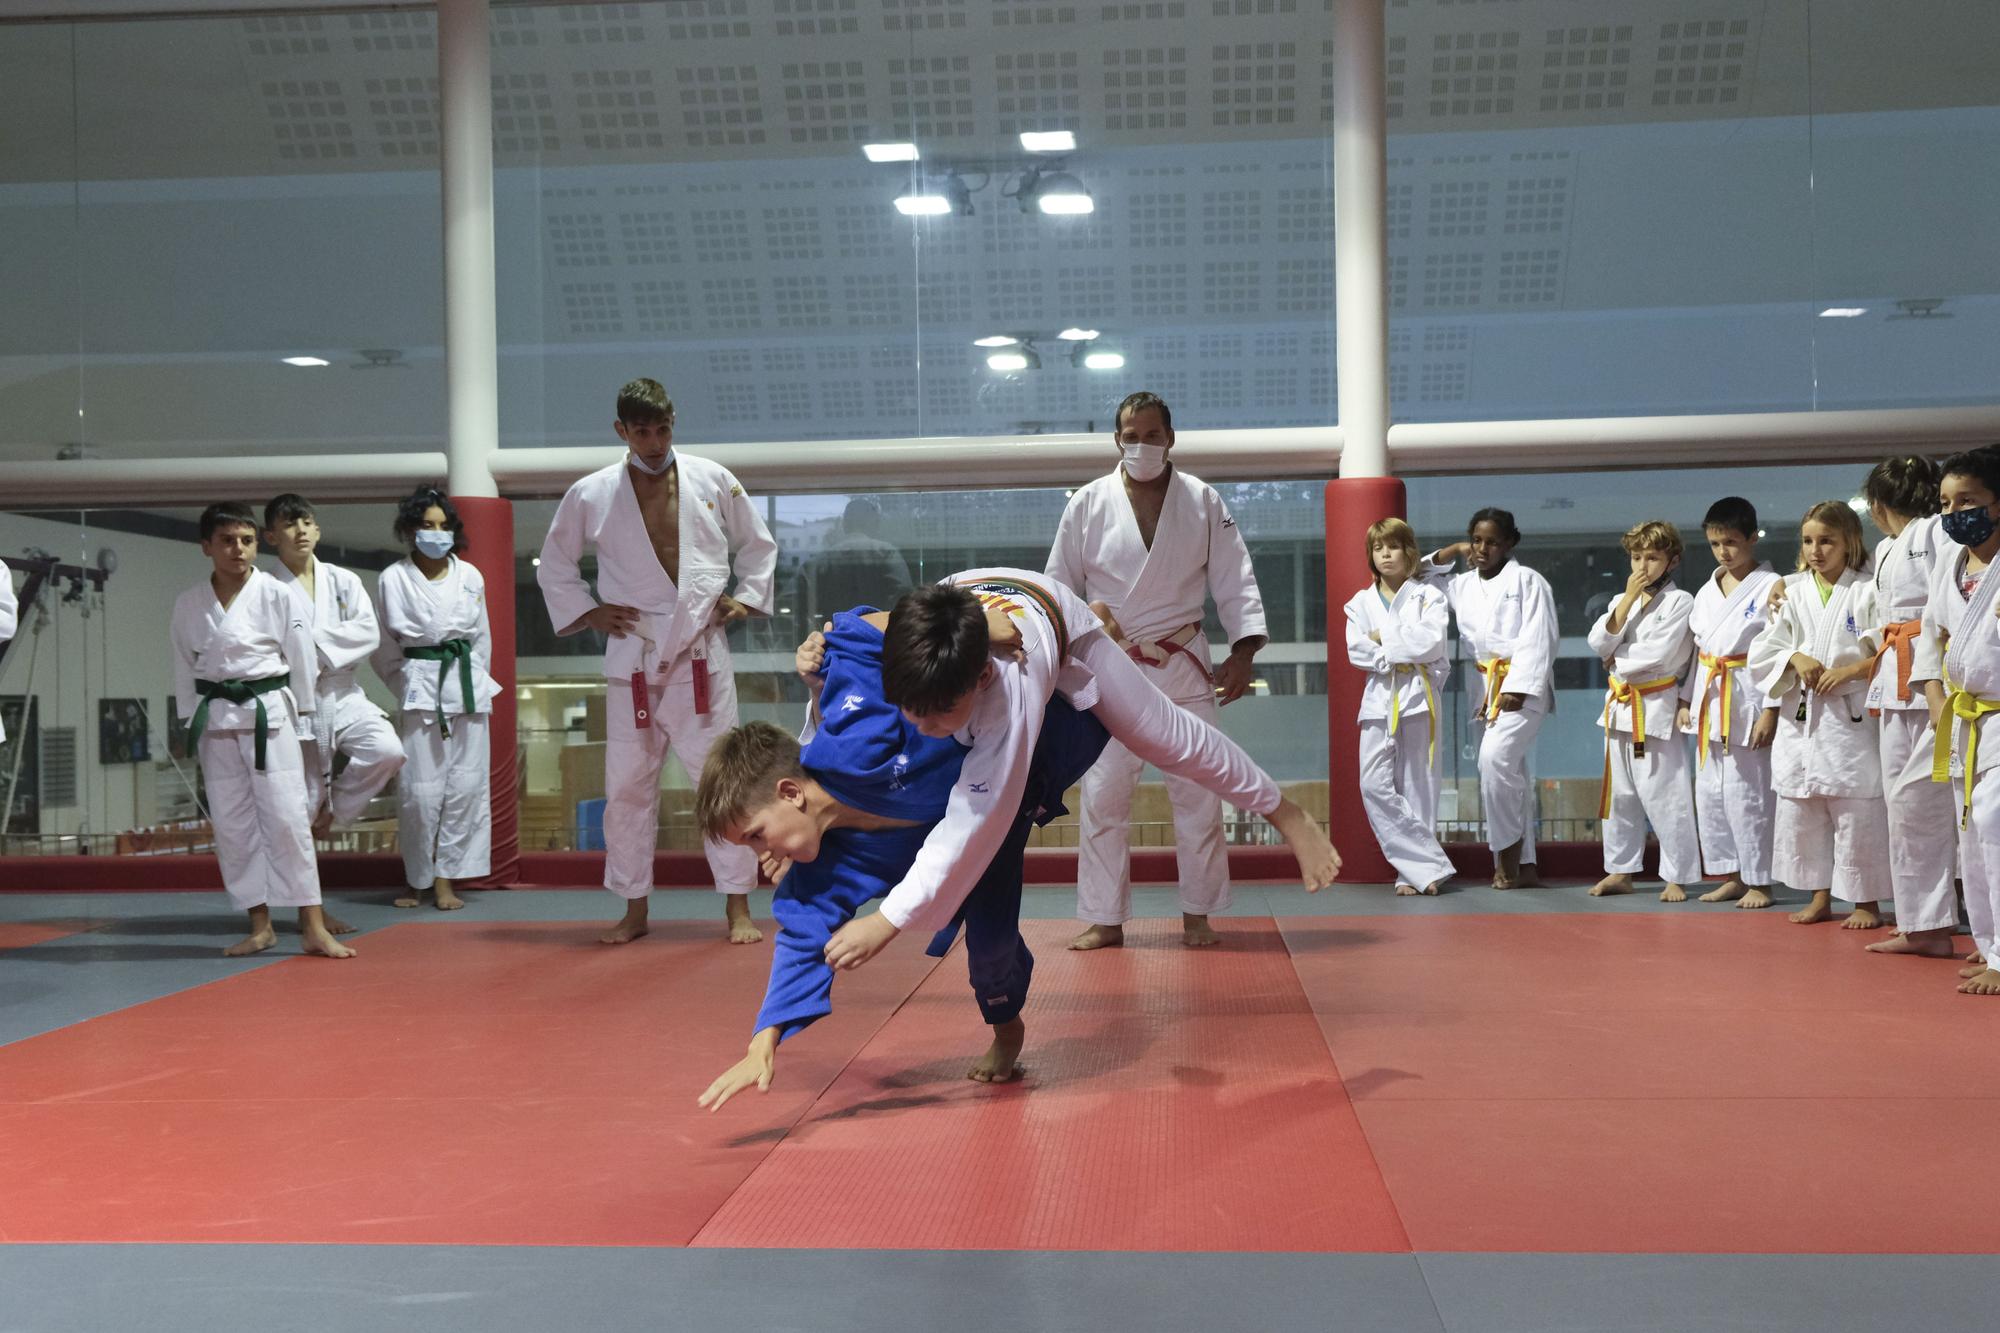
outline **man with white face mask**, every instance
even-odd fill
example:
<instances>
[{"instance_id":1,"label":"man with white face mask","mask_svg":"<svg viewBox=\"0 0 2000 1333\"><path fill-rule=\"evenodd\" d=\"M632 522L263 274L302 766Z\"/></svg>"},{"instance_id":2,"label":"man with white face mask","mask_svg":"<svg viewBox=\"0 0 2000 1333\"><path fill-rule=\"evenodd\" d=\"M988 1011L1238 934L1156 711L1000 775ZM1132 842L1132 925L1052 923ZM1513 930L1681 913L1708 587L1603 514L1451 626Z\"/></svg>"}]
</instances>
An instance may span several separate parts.
<instances>
[{"instance_id":1,"label":"man with white face mask","mask_svg":"<svg viewBox=\"0 0 2000 1333\"><path fill-rule=\"evenodd\" d=\"M1120 467L1075 492L1065 510L1045 573L1081 593L1101 615L1116 621L1119 642L1135 662L1158 673L1154 680L1165 694L1213 726L1217 708L1241 697L1251 684L1254 654L1267 642L1265 617L1249 554L1227 505L1211 486L1176 468L1170 460L1174 439L1169 406L1156 395L1142 391L1126 397L1116 416ZM1129 823L1132 798L1143 764L1115 739L1083 781L1078 916L1087 925L1069 947L1086 950L1121 944L1130 906ZM1182 779L1165 779L1173 810L1185 944L1196 948L1220 941L1207 918L1231 902L1220 799ZM1230 656L1214 670L1202 625L1206 598L1211 591L1232 646Z\"/></svg>"}]
</instances>

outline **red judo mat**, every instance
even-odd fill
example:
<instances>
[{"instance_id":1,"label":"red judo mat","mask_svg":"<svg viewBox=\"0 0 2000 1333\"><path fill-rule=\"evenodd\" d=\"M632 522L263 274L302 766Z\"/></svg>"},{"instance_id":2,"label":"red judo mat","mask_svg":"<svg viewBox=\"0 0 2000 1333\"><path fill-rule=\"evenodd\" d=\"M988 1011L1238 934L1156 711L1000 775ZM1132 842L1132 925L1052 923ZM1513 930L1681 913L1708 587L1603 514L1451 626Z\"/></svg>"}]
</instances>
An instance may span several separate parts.
<instances>
[{"instance_id":1,"label":"red judo mat","mask_svg":"<svg viewBox=\"0 0 2000 1333\"><path fill-rule=\"evenodd\" d=\"M1885 934L1791 925L1777 910L1756 913L1691 908L1667 914L1284 920L1282 927L1413 1246L1419 1251L1985 1253L2000 1250L2000 1216L1976 1204L1975 1165L2000 1119L2000 1003L1956 994L1954 962L1868 955L1861 946Z\"/></svg>"},{"instance_id":2,"label":"red judo mat","mask_svg":"<svg viewBox=\"0 0 2000 1333\"><path fill-rule=\"evenodd\" d=\"M51 920L34 922L0 922L0 950L21 948L89 930L103 923L83 920Z\"/></svg>"}]
</instances>

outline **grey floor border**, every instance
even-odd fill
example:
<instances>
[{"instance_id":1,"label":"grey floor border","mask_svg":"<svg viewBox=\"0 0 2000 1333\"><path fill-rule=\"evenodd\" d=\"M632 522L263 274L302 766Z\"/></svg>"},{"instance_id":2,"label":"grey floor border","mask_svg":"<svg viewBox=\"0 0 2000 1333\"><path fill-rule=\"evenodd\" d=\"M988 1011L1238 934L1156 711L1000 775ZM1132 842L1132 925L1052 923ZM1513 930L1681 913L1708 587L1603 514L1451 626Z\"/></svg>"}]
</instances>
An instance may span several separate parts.
<instances>
[{"instance_id":1,"label":"grey floor border","mask_svg":"<svg viewBox=\"0 0 2000 1333\"><path fill-rule=\"evenodd\" d=\"M1260 1333L1513 1333L1740 1330L1828 1333L1896 1328L1927 1333L1990 1328L2000 1289L2000 1258L1985 1256L1374 1254L1320 1255L698 1250L674 1249L214 1245L0 1245L0 1333L94 1333L115 1327L186 1333L253 1327L302 1333L507 1333L555 1328L844 1333L974 1333L1256 1330Z\"/></svg>"}]
</instances>

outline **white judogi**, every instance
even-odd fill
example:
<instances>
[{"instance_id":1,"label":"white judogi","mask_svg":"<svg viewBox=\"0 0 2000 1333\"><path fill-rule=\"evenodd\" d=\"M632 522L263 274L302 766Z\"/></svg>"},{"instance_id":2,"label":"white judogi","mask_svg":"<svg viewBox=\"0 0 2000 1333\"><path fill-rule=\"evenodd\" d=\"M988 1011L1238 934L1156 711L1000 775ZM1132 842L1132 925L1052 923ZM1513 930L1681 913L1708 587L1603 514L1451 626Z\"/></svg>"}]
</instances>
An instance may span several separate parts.
<instances>
[{"instance_id":1,"label":"white judogi","mask_svg":"<svg viewBox=\"0 0 2000 1333\"><path fill-rule=\"evenodd\" d=\"M1420 570L1420 576L1444 588L1457 621L1463 651L1467 659L1464 680L1479 738L1480 799L1490 848L1497 852L1519 842L1521 864L1535 863L1537 809L1532 774L1532 752L1539 729L1554 705L1553 666L1560 638L1552 591L1544 576L1511 559L1489 580L1473 569L1452 576L1450 564L1432 560ZM1527 695L1522 709L1513 712L1499 711L1497 701L1502 692ZM1491 679L1501 668L1481 671L1484 663L1505 663L1503 678Z\"/></svg>"},{"instance_id":2,"label":"white judogi","mask_svg":"<svg viewBox=\"0 0 2000 1333\"><path fill-rule=\"evenodd\" d=\"M1770 747L1751 748L1751 731L1766 702L1748 667L1748 648L1767 623L1766 604L1778 576L1764 561L1725 596L1720 587L1721 570L1707 580L1695 597L1689 620L1696 653L1692 688L1689 692L1690 729L1696 738L1696 816L1702 862L1708 875L1735 876L1747 885L1762 888L1770 883L1776 797L1772 785Z\"/></svg>"},{"instance_id":3,"label":"white judogi","mask_svg":"<svg viewBox=\"0 0 2000 1333\"><path fill-rule=\"evenodd\" d=\"M1437 738L1443 723L1436 705L1448 673L1444 645L1448 627L1448 607L1443 590L1412 577L1386 602L1375 582L1355 594L1345 605L1346 641L1350 664L1368 673L1358 713L1360 787L1364 808L1383 852L1401 882L1423 889L1455 873L1435 834L1438 789Z\"/></svg>"},{"instance_id":4,"label":"white judogi","mask_svg":"<svg viewBox=\"0 0 2000 1333\"><path fill-rule=\"evenodd\" d=\"M606 804L604 818L606 888L628 901L649 895L657 836L660 773L669 749L696 782L713 741L737 724L732 656L724 630L712 623L716 604L729 587L731 551L736 552L735 600L766 614L771 610L777 548L755 506L726 467L676 450L672 454L678 473L679 585L666 575L646 528L625 460L576 481L560 504L542 547L538 578L552 623L561 636L580 631L583 617L601 603L629 606L641 613L636 632L608 638L603 665L607 684ZM756 858L748 849L707 838L703 847L719 893L744 894L756 886ZM595 550L598 564L596 597L578 569L587 546ZM639 676L648 701L642 721L632 680ZM706 708L697 697L697 678L705 678Z\"/></svg>"},{"instance_id":5,"label":"white judogi","mask_svg":"<svg viewBox=\"0 0 2000 1333\"><path fill-rule=\"evenodd\" d=\"M1177 468L1171 473L1151 547L1141 534L1120 468L1076 491L1065 508L1045 573L1090 600L1106 602L1127 639L1126 649L1170 699L1211 725L1218 725L1209 645L1201 629L1206 599L1211 592L1231 644L1268 632L1248 549L1222 498L1211 486ZM1113 740L1083 780L1079 856L1078 917L1086 922L1116 926L1130 917L1130 809L1143 764L1127 747ZM1219 797L1184 779L1169 777L1165 782L1173 814L1181 909L1186 913L1205 915L1229 906L1231 893Z\"/></svg>"},{"instance_id":6,"label":"white judogi","mask_svg":"<svg viewBox=\"0 0 2000 1333\"><path fill-rule=\"evenodd\" d=\"M1876 547L1874 579L1886 646L1867 697L1870 708L1879 711L1878 730L1888 823L1897 928L1906 932L1956 926L1955 870L1957 808L1946 785L1931 781L1935 737L1922 680L1940 679L1937 639L1920 631L1890 639L1890 625L1921 623L1931 593L1933 565L1958 549L1943 535L1936 516L1913 519L1895 538L1886 538Z\"/></svg>"},{"instance_id":7,"label":"white judogi","mask_svg":"<svg viewBox=\"0 0 2000 1333\"><path fill-rule=\"evenodd\" d=\"M1606 731L1608 789L1601 829L1606 874L1636 874L1642 871L1648 821L1660 843L1660 877L1669 884L1686 885L1701 879L1700 849L1689 772L1688 746L1676 732L1676 715L1695 650L1689 623L1695 598L1684 590L1667 586L1631 610L1619 632L1610 630L1610 609L1588 630L1589 647L1603 660L1612 679L1601 724Z\"/></svg>"},{"instance_id":8,"label":"white judogi","mask_svg":"<svg viewBox=\"0 0 2000 1333\"><path fill-rule=\"evenodd\" d=\"M1948 789L1958 833L1959 867L1969 923L1978 949L1989 961L1994 959L2000 920L2000 783L1991 774L2000 761L2000 729L1987 733L1988 717L1980 705L2000 701L2000 574L1988 565L1969 597L1962 589L1970 552L1954 543L1943 546L1935 565L1924 617L1924 636L1941 657L1939 674L1953 693L1944 719L1949 731L1949 782L1937 784ZM1970 809L1965 808L1965 772L1970 754L1974 777ZM1955 925L1955 917L1945 916L1936 926ZM1900 921L1904 930L1928 928Z\"/></svg>"},{"instance_id":9,"label":"white judogi","mask_svg":"<svg viewBox=\"0 0 2000 1333\"><path fill-rule=\"evenodd\" d=\"M1880 619L1872 580L1845 569L1824 605L1811 570L1786 577L1786 601L1750 646L1750 676L1779 712L1779 726L1773 748L1773 783L1779 802L1774 841L1773 875L1796 889L1831 892L1847 902L1875 901L1890 884L1888 829L1875 720L1866 711L1867 683L1857 680L1832 695L1804 692L1789 658L1801 652L1828 668L1847 666L1871 657L1879 640Z\"/></svg>"},{"instance_id":10,"label":"white judogi","mask_svg":"<svg viewBox=\"0 0 2000 1333\"><path fill-rule=\"evenodd\" d=\"M379 574L377 591L383 642L374 659L379 674L397 696L399 731L406 759L399 782L399 842L408 886L421 890L438 879L475 879L490 873L491 820L489 715L500 686L488 673L492 644L483 577L475 567L453 554L442 578L432 581L408 557ZM405 651L462 639L471 641L472 695L467 698L461 670L453 663L407 658Z\"/></svg>"},{"instance_id":11,"label":"white judogi","mask_svg":"<svg viewBox=\"0 0 2000 1333\"><path fill-rule=\"evenodd\" d=\"M289 674L289 684L241 704L217 697L209 703L197 745L221 874L233 906L245 911L261 906L314 907L322 901L311 837L300 737L310 734L309 716L315 707L316 650L303 613L290 591L254 567L248 580L225 609L207 578L177 597L171 619L176 705L192 726L203 699L199 682L254 682ZM267 721L263 769L256 763L257 704L262 703Z\"/></svg>"},{"instance_id":12,"label":"white judogi","mask_svg":"<svg viewBox=\"0 0 2000 1333\"><path fill-rule=\"evenodd\" d=\"M993 658L993 675L979 693L968 725L956 738L969 747L942 821L930 831L909 873L884 899L880 913L898 929L935 930L947 926L998 850L1018 813L1047 702L1058 691L1076 708L1090 710L1113 737L1166 774L1189 777L1236 806L1266 815L1278 809L1282 796L1275 783L1229 738L1175 705L1104 631L1097 617L1073 591L1041 574L1018 569L990 568L952 575L947 582L971 588L989 607L1002 607L1022 628L1023 653ZM1069 655L1059 662L1054 624L1033 599L986 582L996 578L1035 585L1057 601L1069 640Z\"/></svg>"},{"instance_id":13,"label":"white judogi","mask_svg":"<svg viewBox=\"0 0 2000 1333\"><path fill-rule=\"evenodd\" d=\"M357 668L380 648L381 635L372 601L362 580L355 573L314 558L314 591L309 597L302 581L281 563L274 578L291 590L305 611L318 651L317 706L313 715L313 736L305 756L308 808L315 816L329 802L336 825L359 819L369 802L404 765L404 752L393 725L356 682ZM348 754L348 764L336 780L331 774L337 753Z\"/></svg>"},{"instance_id":14,"label":"white judogi","mask_svg":"<svg viewBox=\"0 0 2000 1333\"><path fill-rule=\"evenodd\" d=\"M17 628L18 612L17 598L11 574L4 562L0 562L0 643L8 642L14 637ZM4 725L0 725L0 743L6 739Z\"/></svg>"}]
</instances>

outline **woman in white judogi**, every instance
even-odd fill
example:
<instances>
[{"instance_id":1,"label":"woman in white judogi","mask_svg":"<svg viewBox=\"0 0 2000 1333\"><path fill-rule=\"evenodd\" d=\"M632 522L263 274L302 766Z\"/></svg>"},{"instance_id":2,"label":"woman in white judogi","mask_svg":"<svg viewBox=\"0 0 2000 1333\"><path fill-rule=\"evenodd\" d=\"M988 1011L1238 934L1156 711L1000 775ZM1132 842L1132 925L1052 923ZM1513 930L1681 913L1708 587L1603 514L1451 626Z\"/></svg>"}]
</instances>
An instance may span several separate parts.
<instances>
[{"instance_id":1,"label":"woman in white judogi","mask_svg":"<svg viewBox=\"0 0 2000 1333\"><path fill-rule=\"evenodd\" d=\"M1170 699L1214 727L1220 706L1240 697L1250 680L1253 654L1266 643L1266 619L1249 552L1226 502L1210 485L1173 465L1165 405L1149 394L1134 394L1120 406L1121 466L1076 491L1065 508L1046 566L1047 575L1111 612L1120 645ZM1086 949L1122 942L1122 926L1130 914L1130 814L1143 763L1128 747L1113 739L1081 783L1077 916L1087 927L1071 941L1071 948ZM1219 939L1206 919L1232 902L1221 798L1183 777L1163 778L1172 813L1184 943L1203 946ZM1211 592L1232 652L1218 673L1211 670L1211 647L1203 632L1204 608Z\"/></svg>"},{"instance_id":2,"label":"woman in white judogi","mask_svg":"<svg viewBox=\"0 0 2000 1333\"><path fill-rule=\"evenodd\" d=\"M1776 796L1772 787L1770 747L1776 731L1776 716L1765 717L1765 701L1749 670L1749 647L1768 622L1767 602L1780 577L1754 554L1760 529L1754 507L1742 497L1726 497L1711 506L1704 520L1705 533L1718 568L1696 593L1689 620L1697 655L1685 729L1695 735L1695 804L1702 863L1707 874L1727 876L1722 885L1701 897L1704 902L1737 901L1741 908L1769 907Z\"/></svg>"},{"instance_id":3,"label":"woman in white judogi","mask_svg":"<svg viewBox=\"0 0 2000 1333\"><path fill-rule=\"evenodd\" d=\"M1360 787L1364 808L1384 855L1396 872L1398 895L1434 894L1455 872L1435 834L1438 791L1437 738L1442 724L1437 701L1448 674L1444 646L1448 628L1448 606L1442 590L1412 577L1420 558L1414 534L1405 521L1392 517L1374 523L1366 534L1368 556L1377 578L1345 603L1346 641L1350 664L1368 673L1358 714Z\"/></svg>"},{"instance_id":4,"label":"woman in white judogi","mask_svg":"<svg viewBox=\"0 0 2000 1333\"><path fill-rule=\"evenodd\" d=\"M358 684L355 673L380 647L381 635L372 600L362 580L350 570L323 562L315 554L320 535L314 508L302 496L287 493L273 498L265 508L265 534L280 558L276 579L294 593L304 610L318 650L317 706L313 715L313 735L306 758L307 796L316 834L323 835L332 825L352 823L404 764L404 753L394 727ZM347 755L348 762L337 778L331 774L337 753Z\"/></svg>"},{"instance_id":5,"label":"woman in white judogi","mask_svg":"<svg viewBox=\"0 0 2000 1333\"><path fill-rule=\"evenodd\" d=\"M2000 763L2000 731L1987 734L1988 718L2000 707L2000 577L1992 571L2000 553L2000 450L1989 447L1950 457L1942 467L1940 533L1950 542L1934 562L1931 589L1925 608L1923 633L1939 654L1939 679L1920 682L1938 718L1932 777L1949 791L1955 817L1959 863L1967 915L1976 951L1957 988L1967 994L2000 995L2000 972L1992 967L2000 928L2000 783L1992 772ZM1911 938L1912 952L1950 956L1952 926L1936 934Z\"/></svg>"},{"instance_id":6,"label":"woman in white judogi","mask_svg":"<svg viewBox=\"0 0 2000 1333\"><path fill-rule=\"evenodd\" d=\"M1532 750L1542 723L1554 706L1553 666L1560 638L1552 592L1546 578L1510 558L1520 535L1511 512L1491 507L1478 510L1468 527L1468 539L1431 555L1421 576L1443 586L1455 615L1466 662L1465 684L1478 737L1481 804L1489 845L1495 856L1494 888L1506 889L1540 881L1522 868L1535 865L1536 799L1532 776ZM1448 572L1461 555L1472 567L1454 576Z\"/></svg>"},{"instance_id":7,"label":"woman in white judogi","mask_svg":"<svg viewBox=\"0 0 2000 1333\"><path fill-rule=\"evenodd\" d=\"M733 475L718 463L672 450L673 408L657 381L639 379L621 388L616 429L632 451L625 458L574 483L557 509L542 547L537 574L553 627L562 636L593 628L606 633L607 739L605 750L605 888L625 901L625 915L601 940L626 943L646 934L657 836L660 774L670 750L693 781L698 779L712 743L737 723L737 697L726 623L771 612L777 548L756 506ZM756 859L746 848L708 839L703 850L725 908L732 943L754 943L762 937L749 916L748 895L757 883ZM588 549L598 557L595 596L579 565ZM674 571L665 566L654 530L675 557ZM732 551L736 583L730 591Z\"/></svg>"},{"instance_id":8,"label":"woman in white judogi","mask_svg":"<svg viewBox=\"0 0 2000 1333\"><path fill-rule=\"evenodd\" d=\"M1940 942L1949 953L1949 937L1956 924L1955 864L1957 811L1949 792L1932 780L1935 731L1922 681L1939 679L1937 639L1922 633L1922 618L1931 593L1933 568L1950 543L1941 533L1936 515L1940 477L1937 465L1927 458L1913 456L1885 459L1870 472L1862 492L1876 526L1889 535L1876 547L1874 577L1883 628L1883 650L1869 691L1868 705L1876 712L1889 831L1897 933L1867 948L1874 953L1932 953Z\"/></svg>"},{"instance_id":9,"label":"woman in white judogi","mask_svg":"<svg viewBox=\"0 0 2000 1333\"><path fill-rule=\"evenodd\" d=\"M200 762L221 877L233 905L249 914L249 935L224 953L242 957L270 947L277 941L269 919L272 905L297 907L304 951L342 959L354 952L333 938L322 911L320 885L311 840L300 737L308 734L315 698L317 656L309 628L292 593L256 568L257 523L247 505L228 502L209 506L201 516L202 549L212 562L211 574L177 597L170 622L176 708L185 717Z\"/></svg>"},{"instance_id":10,"label":"woman in white judogi","mask_svg":"<svg viewBox=\"0 0 2000 1333\"><path fill-rule=\"evenodd\" d=\"M490 872L491 821L489 716L500 687L488 672L492 647L482 574L456 554L464 541L461 521L448 498L437 488L421 487L399 505L395 532L412 547L410 556L380 573L377 596L384 639L374 664L397 697L399 730L406 757L399 784L399 841L410 893L396 899L396 906L417 906L423 888L433 888L440 911L463 907L452 881L481 878Z\"/></svg>"},{"instance_id":11,"label":"woman in white judogi","mask_svg":"<svg viewBox=\"0 0 2000 1333\"><path fill-rule=\"evenodd\" d=\"M1784 602L1750 647L1750 674L1777 713L1772 775L1779 801L1774 842L1774 876L1811 894L1811 904L1789 918L1804 925L1828 919L1835 895L1854 906L1844 925L1853 930L1879 927L1876 899L1891 877L1877 726L1866 705L1867 681L1879 643L1880 618L1873 581L1858 573L1867 558L1858 518L1844 501L1825 501L1810 508L1802 524L1800 571L1786 578Z\"/></svg>"},{"instance_id":12,"label":"woman in white judogi","mask_svg":"<svg viewBox=\"0 0 2000 1333\"><path fill-rule=\"evenodd\" d=\"M1648 821L1659 842L1663 901L1685 901L1685 885L1700 879L1701 868L1686 745L1676 732L1677 713L1694 651L1689 623L1694 597L1669 583L1684 548L1677 528L1664 521L1648 521L1631 528L1622 541L1633 568L1624 594L1588 631L1589 646L1606 664L1609 680L1603 717L1606 757L1600 812L1605 876L1591 891L1592 897L1630 892L1643 864Z\"/></svg>"}]
</instances>

